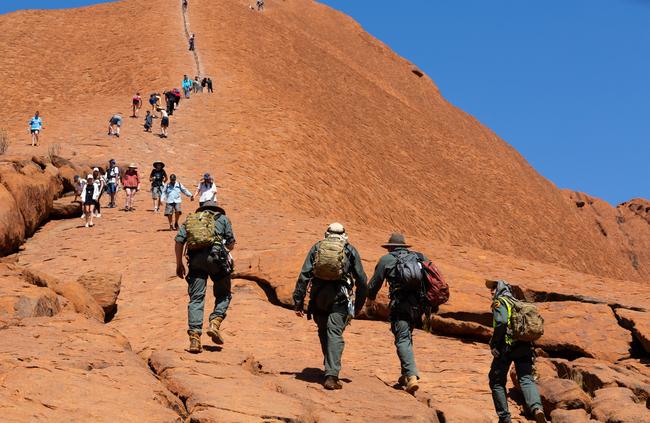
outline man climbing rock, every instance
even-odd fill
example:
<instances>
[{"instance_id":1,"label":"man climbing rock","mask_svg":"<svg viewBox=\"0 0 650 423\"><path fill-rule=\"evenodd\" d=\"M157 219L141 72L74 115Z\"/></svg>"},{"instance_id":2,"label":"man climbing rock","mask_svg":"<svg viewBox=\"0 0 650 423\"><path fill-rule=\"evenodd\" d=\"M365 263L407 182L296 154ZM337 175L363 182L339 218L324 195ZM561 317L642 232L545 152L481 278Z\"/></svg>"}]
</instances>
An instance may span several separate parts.
<instances>
[{"instance_id":1,"label":"man climbing rock","mask_svg":"<svg viewBox=\"0 0 650 423\"><path fill-rule=\"evenodd\" d=\"M235 247L235 239L231 224L224 210L212 202L207 202L188 217L186 221L180 228L175 238L176 273L179 278L186 278L188 285L189 302L188 307L188 333L190 341L189 353L198 353L202 351L200 338L202 333L206 287L208 276L213 282L213 293L215 297L215 307L209 318L209 325L207 333L215 344L220 345L224 344L224 339L220 331L231 300L231 276L233 265L230 253ZM184 251L188 259L188 269L187 276L183 260Z\"/></svg>"},{"instance_id":2,"label":"man climbing rock","mask_svg":"<svg viewBox=\"0 0 650 423\"><path fill-rule=\"evenodd\" d=\"M395 338L395 344L401 365L401 375L397 383L412 395L419 389L419 375L416 365L413 350L412 333L415 326L421 323L423 311L420 305L420 300L422 269L421 263L428 260L422 253L408 250L411 246L406 243L404 235L395 232L382 247L388 250L388 254L382 256L376 266L374 274L370 280L368 288L370 301L369 308L373 308L375 299L385 280L388 281L389 289L391 330ZM409 280L409 276L413 276L413 280Z\"/></svg>"},{"instance_id":3,"label":"man climbing rock","mask_svg":"<svg viewBox=\"0 0 650 423\"><path fill-rule=\"evenodd\" d=\"M195 35L193 32L190 36L188 41L189 45L189 49L190 51L194 51L195 49Z\"/></svg>"},{"instance_id":4,"label":"man climbing rock","mask_svg":"<svg viewBox=\"0 0 650 423\"><path fill-rule=\"evenodd\" d=\"M503 281L487 280L486 285L491 291L493 298L492 307L494 332L489 344L493 357L489 377L489 383L499 423L511 423L511 417L508 407L506 392L506 386L508 374L511 364L514 362L522 393L527 406L534 416L536 423L542 423L546 422L539 393L533 377L534 355L532 343L513 340L511 336L509 328L512 315L512 305L515 300L510 285Z\"/></svg>"},{"instance_id":5,"label":"man climbing rock","mask_svg":"<svg viewBox=\"0 0 650 423\"><path fill-rule=\"evenodd\" d=\"M358 310L362 310L367 294L366 275L363 268L360 256L355 247L350 244L344 228L340 223L331 223L325 234L325 238L314 245L308 253L297 281L293 296L296 313L299 317L304 317L304 302L309 284L311 283L310 299L307 309L307 319L313 317L318 327L318 333L324 360L325 373L324 388L330 390L341 389L343 385L338 381L341 367L341 359L344 348L343 332ZM352 291L356 285L355 295Z\"/></svg>"}]
</instances>

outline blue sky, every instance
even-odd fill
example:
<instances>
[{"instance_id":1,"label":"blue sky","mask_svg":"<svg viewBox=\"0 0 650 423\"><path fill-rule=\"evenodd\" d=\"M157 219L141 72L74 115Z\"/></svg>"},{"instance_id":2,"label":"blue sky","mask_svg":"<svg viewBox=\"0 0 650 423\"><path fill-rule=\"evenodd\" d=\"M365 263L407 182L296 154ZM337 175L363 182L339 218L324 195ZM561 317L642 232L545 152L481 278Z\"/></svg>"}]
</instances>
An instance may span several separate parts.
<instances>
[{"instance_id":1,"label":"blue sky","mask_svg":"<svg viewBox=\"0 0 650 423\"><path fill-rule=\"evenodd\" d=\"M447 99L476 117L517 149L542 174L560 187L583 191L616 204L635 197L650 198L650 118L650 56L647 49L650 44L650 0L549 0L537 2L516 0L436 0L427 2L374 0L322 0L322 2L351 15L369 32L386 43L401 55L417 64L434 79ZM0 13L20 8L70 7L99 2L90 0L3 0L0 4Z\"/></svg>"}]
</instances>

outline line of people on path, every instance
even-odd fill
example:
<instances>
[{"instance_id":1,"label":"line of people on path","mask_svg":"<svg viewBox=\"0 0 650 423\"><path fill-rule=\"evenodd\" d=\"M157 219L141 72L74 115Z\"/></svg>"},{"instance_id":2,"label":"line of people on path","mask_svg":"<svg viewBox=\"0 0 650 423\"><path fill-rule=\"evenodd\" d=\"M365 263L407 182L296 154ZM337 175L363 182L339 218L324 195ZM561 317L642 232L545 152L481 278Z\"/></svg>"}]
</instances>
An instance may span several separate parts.
<instances>
[{"instance_id":1,"label":"line of people on path","mask_svg":"<svg viewBox=\"0 0 650 423\"><path fill-rule=\"evenodd\" d=\"M383 246L388 252L379 259L373 275L368 282L359 252L349 241L348 234L341 223L332 223L327 228L324 238L315 243L308 252L298 277L293 295L296 316L314 320L317 326L324 367L323 387L328 390L337 390L343 387L339 378L342 356L345 344L343 334L352 319L358 316L367 300L367 312L372 315L378 307L375 301L384 283L388 283L390 329L393 335L401 370L397 385L414 396L420 386L420 378L413 349L413 330L419 328L449 297L448 287L439 271L425 255L411 249L403 234L393 233ZM236 242L232 226L224 210L213 201L204 202L179 228L175 240L176 273L179 278L185 278L188 284L188 319L189 353L200 353L207 279L212 279L214 286L215 305L209 317L207 334L216 345L223 345L225 340L221 331L231 300L231 275L234 264L231 254ZM494 333L489 343L493 359L489 376L489 383L495 407L500 423L511 422L505 387L509 368L514 363L527 407L537 423L546 422L540 396L533 377L534 355L533 342L520 336L512 322L517 302L510 286L504 281L489 280L485 285L491 290ZM188 268L183 261L183 256L187 256ZM305 304L308 293L309 301Z\"/></svg>"},{"instance_id":2,"label":"line of people on path","mask_svg":"<svg viewBox=\"0 0 650 423\"><path fill-rule=\"evenodd\" d=\"M131 163L122 173L112 158L104 170L97 167L84 179L78 175L74 176L75 194L73 202L80 201L83 209L82 216L86 222L86 227L94 227L94 218L101 218L101 197L106 192L110 197L107 207L112 208L116 207L116 196L121 187L125 193L125 202L124 211L135 211L135 196L141 189L142 181L137 164ZM180 182L175 174L167 175L163 161L155 161L149 176L153 205L152 210L155 214L160 212L163 202L165 206L164 213L168 220L170 230L177 230L179 226L179 220L182 213L182 195L188 196L192 202L197 198L200 206L211 201L216 203L218 187L209 173L204 173L193 193Z\"/></svg>"},{"instance_id":3,"label":"line of people on path","mask_svg":"<svg viewBox=\"0 0 650 423\"><path fill-rule=\"evenodd\" d=\"M151 110L147 110L146 114L144 118L143 127L145 132L152 132L153 128L153 119L157 119L156 113L159 113L160 123L160 132L159 136L162 138L168 138L168 131L170 124L170 118L179 107L182 95L189 100L191 93L196 94L202 92L207 88L208 93L213 93L213 82L211 77L204 76L202 79L197 75L192 81L188 75L184 75L181 85L182 89L175 88L165 91L162 95L157 92L150 94L149 99ZM39 111L36 111L34 115L28 122L29 130L31 137L31 145L34 147L39 145L40 135L44 128L43 121ZM114 113L109 119L108 124L108 136L120 137L123 122L122 113ZM132 118L137 118L139 113L143 106L143 99L138 91L132 98ZM165 107L163 108L161 102L164 95Z\"/></svg>"}]
</instances>

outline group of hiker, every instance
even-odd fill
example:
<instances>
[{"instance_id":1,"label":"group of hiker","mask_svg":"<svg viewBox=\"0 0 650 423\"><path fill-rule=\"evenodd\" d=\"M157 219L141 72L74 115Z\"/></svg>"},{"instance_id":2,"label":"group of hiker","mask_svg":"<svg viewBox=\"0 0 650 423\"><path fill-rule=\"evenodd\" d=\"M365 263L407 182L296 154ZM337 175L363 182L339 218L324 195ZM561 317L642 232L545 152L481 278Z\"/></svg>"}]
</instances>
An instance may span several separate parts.
<instances>
[{"instance_id":1,"label":"group of hiker","mask_svg":"<svg viewBox=\"0 0 650 423\"><path fill-rule=\"evenodd\" d=\"M107 207L112 208L116 207L116 195L121 187L125 193L125 202L124 211L135 211L134 203L136 194L141 190L142 182L137 163L131 163L122 173L117 165L115 160L111 158L105 170L95 167L92 172L84 180L78 175L74 176L75 194L73 201L81 201L83 211L82 216L86 221L86 227L94 227L94 218L101 218L101 198L106 192L110 197ZM154 213L159 213L164 202L165 206L164 214L168 219L170 230L179 230L178 222L182 212L181 206L183 194L192 200L198 199L200 206L210 201L216 202L218 187L209 173L204 173L194 192L189 191L178 179L175 174L167 175L163 161L157 161L153 163L149 178Z\"/></svg>"},{"instance_id":2,"label":"group of hiker","mask_svg":"<svg viewBox=\"0 0 650 423\"><path fill-rule=\"evenodd\" d=\"M168 138L168 130L170 123L170 118L179 107L181 98L189 99L192 92L193 94L203 92L206 88L208 93L213 93L213 82L210 76L201 78L197 76L193 79L189 79L188 75L184 75L181 85L182 89L177 88L173 88L162 93L156 92L150 94L149 99L151 110L147 110L144 119L143 127L145 132L152 132L153 126L153 120L160 118L160 131L159 136L162 138ZM123 119L121 113L116 113L110 117L108 124L108 135L119 138ZM30 121L30 131L32 135L32 145L38 145L38 136L42 128L42 121L37 111L35 115ZM143 99L138 91L132 98L132 118L137 118L140 110L143 106ZM162 102L163 97L165 101L165 107L163 107Z\"/></svg>"},{"instance_id":3,"label":"group of hiker","mask_svg":"<svg viewBox=\"0 0 650 423\"><path fill-rule=\"evenodd\" d=\"M414 396L421 384L413 350L413 331L422 325L449 297L449 288L436 266L422 253L412 250L402 234L393 233L383 246L388 252L379 259L372 277L368 282L359 252L350 242L344 225L332 222L328 227L323 238L315 243L308 252L298 277L293 295L296 316L314 320L317 326L324 367L323 387L328 390L343 389L339 377L344 346L344 331L354 317L358 317L365 305L369 316L377 309L376 298L384 283L388 283L390 328L393 335L401 370L397 384ZM231 253L236 243L232 226L224 210L211 200L202 204L179 228L175 240L176 275L187 280L189 297L188 310L189 353L202 353L201 339L207 279L212 279L214 286L215 305L209 317L207 334L216 345L224 345L225 339L221 332L231 299L231 275L234 265ZM530 317L537 309L514 298L511 286L504 281L489 280L485 285L491 289L494 333L490 343L493 360L489 376L489 383L500 423L510 423L505 387L509 368L514 363L527 407L538 423L546 422L539 394L533 378L534 351L532 341L543 334L543 319ZM527 319L513 319L518 313L527 313ZM522 326L521 321L528 321L531 327ZM183 261L184 254L188 261L187 270Z\"/></svg>"}]
</instances>

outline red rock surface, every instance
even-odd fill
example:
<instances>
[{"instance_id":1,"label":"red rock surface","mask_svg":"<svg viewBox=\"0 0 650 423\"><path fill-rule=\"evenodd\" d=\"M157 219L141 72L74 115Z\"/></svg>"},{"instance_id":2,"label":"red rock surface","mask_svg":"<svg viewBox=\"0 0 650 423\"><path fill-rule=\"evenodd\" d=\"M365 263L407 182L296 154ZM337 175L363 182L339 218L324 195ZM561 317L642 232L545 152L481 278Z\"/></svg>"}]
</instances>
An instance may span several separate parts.
<instances>
[{"instance_id":1,"label":"red rock surface","mask_svg":"<svg viewBox=\"0 0 650 423\"><path fill-rule=\"evenodd\" d=\"M631 347L633 333L620 325L612 309L647 312L650 299L647 241L650 237L643 199L620 207L620 237L594 230L593 215L534 171L509 145L441 97L435 84L345 16L307 0L270 1L264 14L252 12L242 0L191 0L189 28L196 33L201 71L214 79L216 92L182 100L165 141L141 131L141 121L127 118L131 96L177 87L183 74L197 74L195 58L187 53L179 1L154 7L142 0L132 0L70 11L22 12L0 17L2 59L0 69L9 105L5 116L16 160L0 167L0 235L11 252L46 219L54 197L69 189L73 175L115 157L119 166L136 161L145 176L153 159L162 159L188 188L209 170L220 185L219 200L231 217L238 240L233 304L223 328L227 343L221 350L208 343L198 357L186 352L186 283L174 277L173 242L164 217L151 214L146 182L132 214L105 208L94 229L84 229L79 218L46 223L22 248L15 266L7 271L0 295L33 298L32 292L56 293L61 308L55 317L25 318L10 313L0 314L0 407L7 410L8 421L189 421L203 423L217 421L397 421L496 422L486 378L491 358L485 341L490 332L490 297L483 284L485 278L506 278L527 299L540 302L548 326L540 351L555 356L556 373L546 360L543 373L600 411L590 417L626 414L627 402L609 401L612 384L631 388L634 416L644 416L641 401L648 375L644 359ZM437 262L451 283L452 297L436 317L435 335L416 330L415 353L423 377L421 389L415 398L393 388L400 371L387 323L357 319L346 332L342 392L325 392L318 383L322 359L313 322L298 319L289 309L292 289L305 253L331 220L344 221L369 273L383 251L379 246L392 230L404 230L410 242ZM37 107L45 117L42 147L27 147L24 123ZM91 270L121 276L119 294L114 283L92 293L77 279ZM106 120L117 111L125 116L121 139L106 139ZM111 305L118 294L116 318L104 326L104 303ZM523 421L521 404L510 402L515 419ZM37 204L20 190L37 189ZM31 159L48 155L49 149L66 158ZM85 401L84 392L96 392L97 401ZM600 359L583 364L581 355ZM548 407L564 404L560 395ZM385 317L385 307L370 318ZM196 206L185 199L185 212ZM603 214L602 227L612 220ZM62 389L50 388L62 379Z\"/></svg>"}]
</instances>

